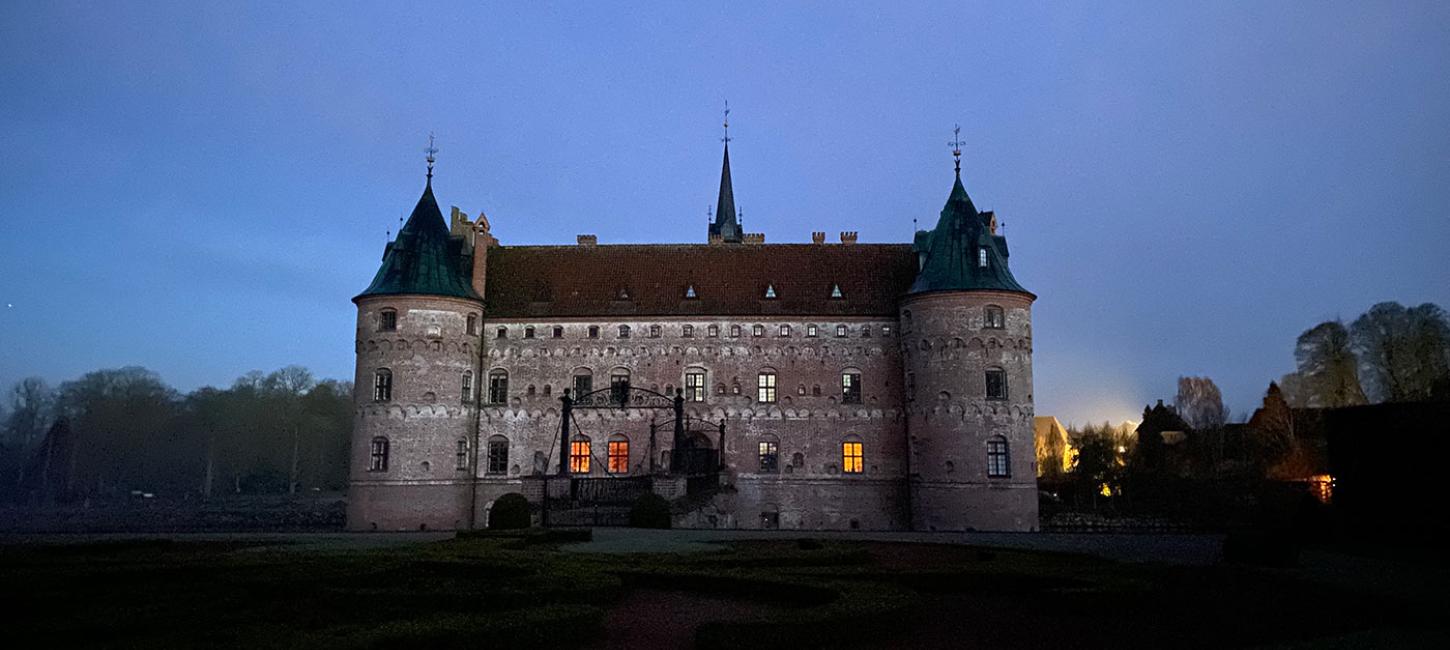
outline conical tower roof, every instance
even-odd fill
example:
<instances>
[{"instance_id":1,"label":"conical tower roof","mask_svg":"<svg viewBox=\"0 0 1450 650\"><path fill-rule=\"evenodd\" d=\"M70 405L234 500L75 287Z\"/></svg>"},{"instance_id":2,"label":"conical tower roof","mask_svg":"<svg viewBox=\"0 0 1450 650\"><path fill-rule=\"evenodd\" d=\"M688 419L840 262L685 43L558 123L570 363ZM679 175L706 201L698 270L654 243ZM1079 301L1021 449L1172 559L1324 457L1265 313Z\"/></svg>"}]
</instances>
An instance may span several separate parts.
<instances>
[{"instance_id":1,"label":"conical tower roof","mask_svg":"<svg viewBox=\"0 0 1450 650\"><path fill-rule=\"evenodd\" d=\"M1006 237L993 234L990 222L991 214L978 212L966 191L958 172L954 185L933 231L917 231L914 247L921 261L919 273L910 290L911 294L935 291L984 290L1010 291L1031 294L1016 281L1009 270Z\"/></svg>"},{"instance_id":2,"label":"conical tower roof","mask_svg":"<svg viewBox=\"0 0 1450 650\"><path fill-rule=\"evenodd\" d=\"M452 239L431 188L431 170L423 193L408 219L393 241L386 246L381 266L369 287L354 299L376 295L399 295L404 294L444 296L482 300L474 291L462 254L462 239Z\"/></svg>"},{"instance_id":3,"label":"conical tower roof","mask_svg":"<svg viewBox=\"0 0 1450 650\"><path fill-rule=\"evenodd\" d=\"M737 218L737 212L734 201L728 147L728 141L724 149L724 153L719 191L714 222L709 225L709 235L719 235L724 242L731 243L738 243L742 241L742 233Z\"/></svg>"}]
</instances>

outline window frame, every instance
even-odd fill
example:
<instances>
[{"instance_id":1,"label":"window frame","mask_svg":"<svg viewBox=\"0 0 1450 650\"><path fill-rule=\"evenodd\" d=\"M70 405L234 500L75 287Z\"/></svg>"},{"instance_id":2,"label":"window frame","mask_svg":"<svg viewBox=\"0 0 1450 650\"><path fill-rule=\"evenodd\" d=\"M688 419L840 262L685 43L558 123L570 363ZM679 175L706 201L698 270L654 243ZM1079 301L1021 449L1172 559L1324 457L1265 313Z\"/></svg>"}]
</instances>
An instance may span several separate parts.
<instances>
[{"instance_id":1,"label":"window frame","mask_svg":"<svg viewBox=\"0 0 1450 650\"><path fill-rule=\"evenodd\" d=\"M844 338L848 337L849 333L849 326L842 324L838 324L836 328L836 338Z\"/></svg>"},{"instance_id":2,"label":"window frame","mask_svg":"<svg viewBox=\"0 0 1450 650\"><path fill-rule=\"evenodd\" d=\"M841 444L842 474L864 474L864 443L855 437L843 440Z\"/></svg>"},{"instance_id":3,"label":"window frame","mask_svg":"<svg viewBox=\"0 0 1450 650\"><path fill-rule=\"evenodd\" d=\"M387 472L388 470L390 451L390 440L385 436L376 436L371 439L369 458L369 472Z\"/></svg>"},{"instance_id":4,"label":"window frame","mask_svg":"<svg viewBox=\"0 0 1450 650\"><path fill-rule=\"evenodd\" d=\"M1002 307L994 305L989 305L984 308L984 314L983 329L992 329L996 330L1005 329L1005 312Z\"/></svg>"},{"instance_id":5,"label":"window frame","mask_svg":"<svg viewBox=\"0 0 1450 650\"><path fill-rule=\"evenodd\" d=\"M591 464L592 442L587 436L575 435L570 441L569 465L571 474L590 474L592 469Z\"/></svg>"},{"instance_id":6,"label":"window frame","mask_svg":"<svg viewBox=\"0 0 1450 650\"><path fill-rule=\"evenodd\" d=\"M470 446L468 440L466 438L457 440L455 454L455 469L459 471L465 471L469 469L471 464L470 455Z\"/></svg>"},{"instance_id":7,"label":"window frame","mask_svg":"<svg viewBox=\"0 0 1450 650\"><path fill-rule=\"evenodd\" d=\"M392 401L393 385L393 374L389 368L379 368L374 370L374 380L373 401L383 403Z\"/></svg>"},{"instance_id":8,"label":"window frame","mask_svg":"<svg viewBox=\"0 0 1450 650\"><path fill-rule=\"evenodd\" d=\"M492 404L505 404L508 399L509 378L507 370L499 369L495 369L489 371L488 378L488 384L487 403Z\"/></svg>"},{"instance_id":9,"label":"window frame","mask_svg":"<svg viewBox=\"0 0 1450 650\"><path fill-rule=\"evenodd\" d=\"M393 308L385 308L378 311L379 318L376 332L393 332L397 331L398 320L397 317L397 310Z\"/></svg>"},{"instance_id":10,"label":"window frame","mask_svg":"<svg viewBox=\"0 0 1450 650\"><path fill-rule=\"evenodd\" d=\"M510 442L505 436L493 435L487 441L487 461L485 471L486 475L502 475L507 474L510 451ZM495 453L501 451L502 453Z\"/></svg>"},{"instance_id":11,"label":"window frame","mask_svg":"<svg viewBox=\"0 0 1450 650\"><path fill-rule=\"evenodd\" d=\"M704 402L708 391L708 374L706 370L699 368L687 368L684 377L684 397L687 402Z\"/></svg>"},{"instance_id":12,"label":"window frame","mask_svg":"<svg viewBox=\"0 0 1450 650\"><path fill-rule=\"evenodd\" d=\"M467 370L462 373L461 382L461 401L467 403L473 399L473 371Z\"/></svg>"},{"instance_id":13,"label":"window frame","mask_svg":"<svg viewBox=\"0 0 1450 650\"><path fill-rule=\"evenodd\" d=\"M780 473L779 442L772 436L767 436L757 442L758 473L776 474Z\"/></svg>"},{"instance_id":14,"label":"window frame","mask_svg":"<svg viewBox=\"0 0 1450 650\"><path fill-rule=\"evenodd\" d=\"M1008 400L1010 395L1007 377L1005 370L999 367L991 367L984 370L984 395L987 400ZM995 376L998 390L994 393L993 388L994 378Z\"/></svg>"},{"instance_id":15,"label":"window frame","mask_svg":"<svg viewBox=\"0 0 1450 650\"><path fill-rule=\"evenodd\" d=\"M477 314L469 313L466 318L466 334L469 336L476 336L478 333L478 321Z\"/></svg>"},{"instance_id":16,"label":"window frame","mask_svg":"<svg viewBox=\"0 0 1450 650\"><path fill-rule=\"evenodd\" d=\"M978 249L978 268L988 268L989 262L987 247L981 245Z\"/></svg>"},{"instance_id":17,"label":"window frame","mask_svg":"<svg viewBox=\"0 0 1450 650\"><path fill-rule=\"evenodd\" d=\"M778 402L778 375L775 370L767 369L758 372L757 387L757 403L774 404Z\"/></svg>"},{"instance_id":18,"label":"window frame","mask_svg":"<svg viewBox=\"0 0 1450 650\"><path fill-rule=\"evenodd\" d=\"M861 383L862 374L859 370L850 369L842 371L841 376L842 395L841 400L841 404L856 404L858 405L863 403L863 391Z\"/></svg>"},{"instance_id":19,"label":"window frame","mask_svg":"<svg viewBox=\"0 0 1450 650\"><path fill-rule=\"evenodd\" d=\"M606 469L607 473L612 475L623 474L628 474L630 470L630 440L622 434L616 434L607 439Z\"/></svg>"},{"instance_id":20,"label":"window frame","mask_svg":"<svg viewBox=\"0 0 1450 650\"><path fill-rule=\"evenodd\" d=\"M1005 436L995 435L987 440L987 478L1011 478L1011 466L1010 445Z\"/></svg>"}]
</instances>

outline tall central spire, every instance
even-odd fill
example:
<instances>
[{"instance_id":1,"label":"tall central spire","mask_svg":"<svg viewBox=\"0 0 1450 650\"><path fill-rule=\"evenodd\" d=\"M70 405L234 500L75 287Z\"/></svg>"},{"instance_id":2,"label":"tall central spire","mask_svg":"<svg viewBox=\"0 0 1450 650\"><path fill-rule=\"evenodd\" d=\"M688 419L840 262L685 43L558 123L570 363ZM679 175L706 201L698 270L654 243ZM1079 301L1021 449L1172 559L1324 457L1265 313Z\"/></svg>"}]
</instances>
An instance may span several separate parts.
<instances>
[{"instance_id":1,"label":"tall central spire","mask_svg":"<svg viewBox=\"0 0 1450 650\"><path fill-rule=\"evenodd\" d=\"M728 145L731 139L728 134L730 110L726 101L723 124L724 132L722 139L724 150L721 177L714 222L709 225L708 233L711 237L719 236L722 241L728 243L741 243L742 235L737 218L738 213L735 204L731 176Z\"/></svg>"}]
</instances>

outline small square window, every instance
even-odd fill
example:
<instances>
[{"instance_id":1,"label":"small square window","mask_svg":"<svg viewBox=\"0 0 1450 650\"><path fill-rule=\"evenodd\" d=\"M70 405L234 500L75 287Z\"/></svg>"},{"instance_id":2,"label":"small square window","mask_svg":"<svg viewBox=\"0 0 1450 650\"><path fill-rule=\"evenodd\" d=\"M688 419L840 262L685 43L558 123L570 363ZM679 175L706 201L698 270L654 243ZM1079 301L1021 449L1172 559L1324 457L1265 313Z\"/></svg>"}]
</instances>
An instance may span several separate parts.
<instances>
[{"instance_id":1,"label":"small square window","mask_svg":"<svg viewBox=\"0 0 1450 650\"><path fill-rule=\"evenodd\" d=\"M784 337L791 337L791 326L787 324L783 324L779 326L779 336Z\"/></svg>"},{"instance_id":2,"label":"small square window","mask_svg":"<svg viewBox=\"0 0 1450 650\"><path fill-rule=\"evenodd\" d=\"M564 328L561 326L553 326L553 338L557 339L563 337L564 332Z\"/></svg>"},{"instance_id":3,"label":"small square window","mask_svg":"<svg viewBox=\"0 0 1450 650\"><path fill-rule=\"evenodd\" d=\"M649 338L659 338L661 334L661 325L649 325Z\"/></svg>"},{"instance_id":4,"label":"small square window","mask_svg":"<svg viewBox=\"0 0 1450 650\"><path fill-rule=\"evenodd\" d=\"M861 338L871 338L871 328L868 326L863 326L861 329Z\"/></svg>"},{"instance_id":5,"label":"small square window","mask_svg":"<svg viewBox=\"0 0 1450 650\"><path fill-rule=\"evenodd\" d=\"M397 314L395 310L387 309L379 312L378 331L395 331L397 327Z\"/></svg>"},{"instance_id":6,"label":"small square window","mask_svg":"<svg viewBox=\"0 0 1450 650\"><path fill-rule=\"evenodd\" d=\"M707 329L707 336L712 338L718 337L720 332L718 325L709 325Z\"/></svg>"},{"instance_id":7,"label":"small square window","mask_svg":"<svg viewBox=\"0 0 1450 650\"><path fill-rule=\"evenodd\" d=\"M757 324L752 327L752 333L754 337L759 337L764 336L765 329L763 325Z\"/></svg>"},{"instance_id":8,"label":"small square window","mask_svg":"<svg viewBox=\"0 0 1450 650\"><path fill-rule=\"evenodd\" d=\"M535 338L535 328L532 326L526 326L524 332L524 339L531 339Z\"/></svg>"},{"instance_id":9,"label":"small square window","mask_svg":"<svg viewBox=\"0 0 1450 650\"><path fill-rule=\"evenodd\" d=\"M589 326L588 331L588 338L593 339L598 339L600 335L600 330L599 326Z\"/></svg>"},{"instance_id":10,"label":"small square window","mask_svg":"<svg viewBox=\"0 0 1450 650\"><path fill-rule=\"evenodd\" d=\"M507 327L501 327L496 330L496 339L507 339Z\"/></svg>"},{"instance_id":11,"label":"small square window","mask_svg":"<svg viewBox=\"0 0 1450 650\"><path fill-rule=\"evenodd\" d=\"M620 325L618 328L618 338L624 339L626 338L630 338L631 334L630 326L626 325Z\"/></svg>"},{"instance_id":12,"label":"small square window","mask_svg":"<svg viewBox=\"0 0 1450 650\"><path fill-rule=\"evenodd\" d=\"M1005 325L1004 311L999 307L995 306L989 306L985 308L984 328L989 329L1003 329Z\"/></svg>"},{"instance_id":13,"label":"small square window","mask_svg":"<svg viewBox=\"0 0 1450 650\"><path fill-rule=\"evenodd\" d=\"M846 337L848 334L848 326L842 324L837 326L836 331L836 337Z\"/></svg>"},{"instance_id":14,"label":"small square window","mask_svg":"<svg viewBox=\"0 0 1450 650\"><path fill-rule=\"evenodd\" d=\"M881 333L882 337L889 337L892 333L892 329L890 325L882 326Z\"/></svg>"},{"instance_id":15,"label":"small square window","mask_svg":"<svg viewBox=\"0 0 1450 650\"><path fill-rule=\"evenodd\" d=\"M741 325L732 325L730 328L730 337L735 338L739 338L741 335Z\"/></svg>"},{"instance_id":16,"label":"small square window","mask_svg":"<svg viewBox=\"0 0 1450 650\"><path fill-rule=\"evenodd\" d=\"M692 325L687 324L682 326L682 336L685 338L689 338L693 337L694 330Z\"/></svg>"},{"instance_id":17,"label":"small square window","mask_svg":"<svg viewBox=\"0 0 1450 650\"><path fill-rule=\"evenodd\" d=\"M818 326L814 324L810 324L807 326L806 337L818 337Z\"/></svg>"}]
</instances>

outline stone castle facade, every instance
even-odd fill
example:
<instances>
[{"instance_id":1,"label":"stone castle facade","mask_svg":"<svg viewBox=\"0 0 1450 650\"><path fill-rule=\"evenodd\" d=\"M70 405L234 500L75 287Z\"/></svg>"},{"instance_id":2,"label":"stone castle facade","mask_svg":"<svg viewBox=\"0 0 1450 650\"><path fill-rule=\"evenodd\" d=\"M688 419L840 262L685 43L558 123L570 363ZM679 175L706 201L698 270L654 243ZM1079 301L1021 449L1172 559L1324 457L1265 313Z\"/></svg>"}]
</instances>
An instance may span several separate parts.
<instances>
[{"instance_id":1,"label":"stone castle facade","mask_svg":"<svg viewBox=\"0 0 1450 650\"><path fill-rule=\"evenodd\" d=\"M833 244L815 232L812 244L765 244L763 235L741 232L734 204L727 141L716 213L703 245L602 245L582 234L575 246L511 246L498 243L481 213L475 221L455 208L445 222L429 181L410 218L384 252L382 265L370 287L357 297L356 418L351 458L348 526L356 531L484 528L494 501L515 492L558 517L603 488L649 489L672 499L676 525L739 528L906 530L1036 530L1037 498L1033 429L1031 295L1013 277L994 213L977 211L958 176L934 230L917 232L913 244L862 244L849 232ZM707 454L709 468L687 463L676 448Z\"/></svg>"}]
</instances>

